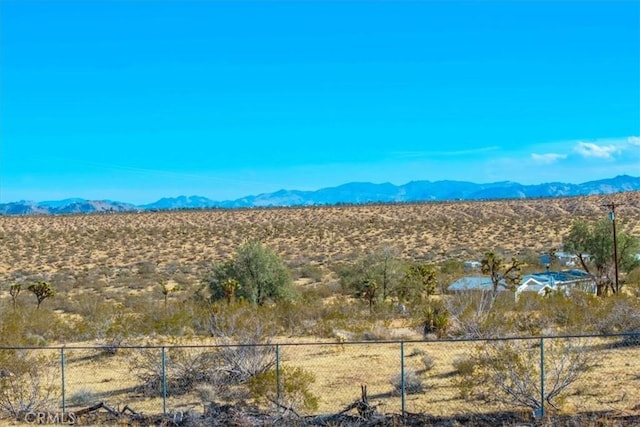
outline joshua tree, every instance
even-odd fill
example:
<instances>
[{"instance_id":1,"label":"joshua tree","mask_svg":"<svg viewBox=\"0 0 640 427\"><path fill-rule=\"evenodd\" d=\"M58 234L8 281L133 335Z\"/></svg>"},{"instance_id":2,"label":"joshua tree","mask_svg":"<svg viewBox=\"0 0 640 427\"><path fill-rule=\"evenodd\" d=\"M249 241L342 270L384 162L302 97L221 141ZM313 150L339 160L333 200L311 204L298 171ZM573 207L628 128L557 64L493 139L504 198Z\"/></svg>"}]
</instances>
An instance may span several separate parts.
<instances>
[{"instance_id":1,"label":"joshua tree","mask_svg":"<svg viewBox=\"0 0 640 427\"><path fill-rule=\"evenodd\" d=\"M35 295L37 299L37 308L39 308L42 302L46 299L55 295L56 293L54 289L52 288L50 284L44 281L40 281L30 285L26 288Z\"/></svg>"},{"instance_id":2,"label":"joshua tree","mask_svg":"<svg viewBox=\"0 0 640 427\"><path fill-rule=\"evenodd\" d=\"M12 302L15 310L17 297L22 289L21 284L17 283L14 283L10 285L10 287L9 292L12 299Z\"/></svg>"},{"instance_id":3,"label":"joshua tree","mask_svg":"<svg viewBox=\"0 0 640 427\"><path fill-rule=\"evenodd\" d=\"M413 264L408 266L404 276L400 282L400 284L396 289L396 294L399 298L401 300L420 298L434 294L437 283L437 274L434 268L425 264Z\"/></svg>"},{"instance_id":4,"label":"joshua tree","mask_svg":"<svg viewBox=\"0 0 640 427\"><path fill-rule=\"evenodd\" d=\"M164 303L165 307L167 306L167 302L168 296L169 294L180 290L178 286L169 287L166 282L162 279L159 282L164 299Z\"/></svg>"},{"instance_id":5,"label":"joshua tree","mask_svg":"<svg viewBox=\"0 0 640 427\"><path fill-rule=\"evenodd\" d=\"M221 284L221 289L224 294L227 304L231 304L234 300L236 291L240 288L240 284L237 279L232 278L228 278Z\"/></svg>"},{"instance_id":6,"label":"joshua tree","mask_svg":"<svg viewBox=\"0 0 640 427\"><path fill-rule=\"evenodd\" d=\"M481 261L481 271L485 274L490 275L492 283L492 295L494 299L497 295L498 287L501 282L506 286L510 286L512 287L519 283L521 279L521 271L523 263L515 257L512 258L510 263L505 263L505 260L494 252L490 251L485 253L485 257Z\"/></svg>"},{"instance_id":7,"label":"joshua tree","mask_svg":"<svg viewBox=\"0 0 640 427\"><path fill-rule=\"evenodd\" d=\"M375 302L378 286L376 282L368 280L363 283L362 297L368 301L370 313L373 311L373 306Z\"/></svg>"}]
</instances>

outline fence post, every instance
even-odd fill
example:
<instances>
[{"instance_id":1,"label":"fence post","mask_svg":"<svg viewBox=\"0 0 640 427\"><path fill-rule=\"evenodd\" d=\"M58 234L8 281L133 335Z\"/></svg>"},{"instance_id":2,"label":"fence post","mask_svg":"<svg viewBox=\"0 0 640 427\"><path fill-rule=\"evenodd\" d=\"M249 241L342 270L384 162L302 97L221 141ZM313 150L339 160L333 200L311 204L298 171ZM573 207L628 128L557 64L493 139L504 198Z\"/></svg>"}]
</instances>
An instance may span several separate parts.
<instances>
[{"instance_id":1,"label":"fence post","mask_svg":"<svg viewBox=\"0 0 640 427\"><path fill-rule=\"evenodd\" d=\"M163 415L166 415L166 397L167 393L166 380L166 357L165 348L164 345L161 349L161 353L162 383L162 388L163 410Z\"/></svg>"},{"instance_id":2,"label":"fence post","mask_svg":"<svg viewBox=\"0 0 640 427\"><path fill-rule=\"evenodd\" d=\"M540 391L541 389L540 402L541 404L539 414L541 418L545 416L545 366L544 343L544 339L542 336L540 339Z\"/></svg>"},{"instance_id":3,"label":"fence post","mask_svg":"<svg viewBox=\"0 0 640 427\"><path fill-rule=\"evenodd\" d=\"M401 341L400 346L401 371L401 407L401 412L404 417L405 411L405 377L404 354L404 341Z\"/></svg>"},{"instance_id":4,"label":"fence post","mask_svg":"<svg viewBox=\"0 0 640 427\"><path fill-rule=\"evenodd\" d=\"M276 401L279 405L280 401L281 390L280 377L280 346L276 344L275 348L276 364L276 389L277 387Z\"/></svg>"},{"instance_id":5,"label":"fence post","mask_svg":"<svg viewBox=\"0 0 640 427\"><path fill-rule=\"evenodd\" d=\"M66 411L66 403L65 382L65 356L64 347L63 347L59 350L61 350L61 365L62 397L62 413L64 414Z\"/></svg>"}]
</instances>

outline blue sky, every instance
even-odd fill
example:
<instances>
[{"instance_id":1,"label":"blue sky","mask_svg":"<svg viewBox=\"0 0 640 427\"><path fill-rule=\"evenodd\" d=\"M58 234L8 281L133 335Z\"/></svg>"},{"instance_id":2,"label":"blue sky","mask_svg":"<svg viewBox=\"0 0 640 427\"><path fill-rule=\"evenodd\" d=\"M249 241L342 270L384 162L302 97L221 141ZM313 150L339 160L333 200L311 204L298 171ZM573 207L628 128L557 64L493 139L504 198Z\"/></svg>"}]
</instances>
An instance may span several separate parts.
<instances>
[{"instance_id":1,"label":"blue sky","mask_svg":"<svg viewBox=\"0 0 640 427\"><path fill-rule=\"evenodd\" d=\"M312 1L50 1L1 0L0 11L0 202L78 197L145 203L167 196L198 194L220 200L285 189L312 190L354 181L405 183L414 180L515 181L528 184L556 181L577 183L624 174L640 176L640 2L561 2Z\"/></svg>"}]
</instances>

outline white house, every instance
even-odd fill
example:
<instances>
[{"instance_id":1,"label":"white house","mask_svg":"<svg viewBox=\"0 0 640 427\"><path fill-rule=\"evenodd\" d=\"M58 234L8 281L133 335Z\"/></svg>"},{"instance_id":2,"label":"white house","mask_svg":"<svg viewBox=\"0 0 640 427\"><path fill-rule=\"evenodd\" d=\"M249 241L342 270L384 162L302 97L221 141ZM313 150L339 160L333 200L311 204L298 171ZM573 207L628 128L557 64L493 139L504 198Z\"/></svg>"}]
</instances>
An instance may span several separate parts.
<instances>
[{"instance_id":1,"label":"white house","mask_svg":"<svg viewBox=\"0 0 640 427\"><path fill-rule=\"evenodd\" d=\"M463 263L463 267L467 270L478 269L481 267L481 262L477 261L464 261Z\"/></svg>"},{"instance_id":2,"label":"white house","mask_svg":"<svg viewBox=\"0 0 640 427\"><path fill-rule=\"evenodd\" d=\"M555 271L550 271L526 275L522 278L521 283L516 289L515 296L517 301L521 292L535 292L541 295L546 295L552 292L562 292L567 295L574 290L579 290L590 293L596 294L596 284L592 277L585 271L576 269L571 270Z\"/></svg>"}]
</instances>

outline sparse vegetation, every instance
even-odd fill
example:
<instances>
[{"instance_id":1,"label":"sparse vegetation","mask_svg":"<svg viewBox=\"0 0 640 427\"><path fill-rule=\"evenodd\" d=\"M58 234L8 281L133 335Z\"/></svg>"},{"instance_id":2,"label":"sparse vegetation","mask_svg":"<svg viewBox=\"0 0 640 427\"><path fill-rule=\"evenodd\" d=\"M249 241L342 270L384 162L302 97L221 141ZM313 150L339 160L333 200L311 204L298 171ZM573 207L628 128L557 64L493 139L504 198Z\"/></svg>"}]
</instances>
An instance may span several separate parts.
<instances>
[{"instance_id":1,"label":"sparse vegetation","mask_svg":"<svg viewBox=\"0 0 640 427\"><path fill-rule=\"evenodd\" d=\"M404 386L404 393L409 394L416 394L421 393L425 390L425 386L423 381L419 374L416 370L409 370L404 372L404 384L402 381L402 375L400 374L395 375L391 380L391 384L393 385L394 393L399 396L402 392Z\"/></svg>"},{"instance_id":2,"label":"sparse vegetation","mask_svg":"<svg viewBox=\"0 0 640 427\"><path fill-rule=\"evenodd\" d=\"M472 395L479 399L490 400L526 407L536 410L548 407L558 410L558 402L568 388L597 363L597 356L592 352L585 350L586 343L573 340L549 339L544 341L545 352L538 346L526 340L490 341L480 345L475 356L458 360L455 364L458 374L463 378L460 382L460 390L465 396ZM541 356L544 356L544 389L541 385Z\"/></svg>"},{"instance_id":3,"label":"sparse vegetation","mask_svg":"<svg viewBox=\"0 0 640 427\"><path fill-rule=\"evenodd\" d=\"M280 366L278 373L273 369L263 372L251 378L248 384L250 395L258 402L266 405L275 404L279 405L279 409L291 409L297 412L301 410L310 411L317 411L319 399L311 390L311 386L316 380L314 375L299 367Z\"/></svg>"},{"instance_id":4,"label":"sparse vegetation","mask_svg":"<svg viewBox=\"0 0 640 427\"><path fill-rule=\"evenodd\" d=\"M575 219L592 224L603 215L600 198L563 199L268 209L194 211L50 217L0 217L0 231L4 237L0 252L0 343L4 345L45 345L87 341L102 347L82 363L113 363L133 356L126 346L140 344L152 337L154 343L211 343L225 345L213 351L167 351L169 387L174 396L215 396L216 401L235 402L250 398L249 383L271 384L276 360L276 342L306 340L328 342L324 350L290 349L284 368L316 376L308 389L322 410L338 398L317 393L330 387L377 381L355 368L380 371L379 394L386 402L396 389L397 354L360 355L348 342L428 337L432 339L505 337L555 334L632 332L640 329L640 310L634 270L621 276L625 285L620 295L602 299L578 292L548 296L524 295L516 303L511 292L446 294L446 285L466 274L461 261L478 260L492 252L495 278L511 277L509 259L526 260L527 267L517 262L523 273L543 268L535 258L552 248L560 248ZM465 372L489 371L488 358L462 358L475 352L454 350L441 354L430 350L407 360L405 384L420 383L419 389L449 387L448 382L465 379ZM562 409L563 399L571 401L575 384L584 384L625 365L616 354L635 350L633 335L596 348L605 352L609 365L586 371L549 401ZM131 362L136 384L127 384L151 399L159 394L160 348L150 351L148 361ZM620 194L619 225L633 237L640 233L640 193ZM50 291L36 294L39 310L29 309L17 287L45 283ZM293 408L305 408L303 389L298 389L286 404ZM482 391L467 381L467 396L482 397ZM99 387L114 386L107 377ZM312 365L321 359L329 368ZM74 388L80 402L83 388Z\"/></svg>"},{"instance_id":5,"label":"sparse vegetation","mask_svg":"<svg viewBox=\"0 0 640 427\"><path fill-rule=\"evenodd\" d=\"M45 410L52 406L59 397L60 392L55 371L56 359L42 355L32 356L20 350L0 351L0 365L3 371L0 375L0 411L5 411L14 416L28 411Z\"/></svg>"}]
</instances>

